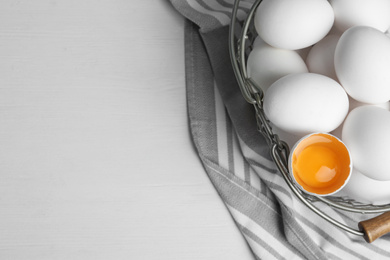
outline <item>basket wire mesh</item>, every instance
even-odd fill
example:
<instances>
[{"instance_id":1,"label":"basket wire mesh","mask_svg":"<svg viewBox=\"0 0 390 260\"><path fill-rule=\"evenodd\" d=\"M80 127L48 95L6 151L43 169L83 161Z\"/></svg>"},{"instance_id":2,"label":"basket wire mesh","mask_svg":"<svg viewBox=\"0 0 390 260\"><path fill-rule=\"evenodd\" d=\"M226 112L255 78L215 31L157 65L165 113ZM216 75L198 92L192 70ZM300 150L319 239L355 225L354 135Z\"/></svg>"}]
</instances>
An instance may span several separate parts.
<instances>
[{"instance_id":1,"label":"basket wire mesh","mask_svg":"<svg viewBox=\"0 0 390 260\"><path fill-rule=\"evenodd\" d=\"M390 204L380 205L365 204L346 197L329 196L325 197L314 196L303 192L294 183L289 172L287 163L289 152L289 148L286 142L279 139L278 135L274 134L269 121L264 114L263 105L263 94L260 89L261 89L248 75L246 67L246 62L247 56L252 49L252 45L257 35L256 31L253 24L253 19L257 8L263 0L258 0L254 2L244 21L238 21L237 14L241 0L235 0L233 8L229 34L229 46L230 56L234 72L243 97L246 101L254 106L257 124L259 132L265 137L270 148L272 157L277 167L291 190L298 198L301 201L314 212L327 221L345 231L360 236L367 236L361 229L348 226L340 222L322 211L313 204L316 202L322 202L335 209L357 213L366 214L377 214L390 211Z\"/></svg>"}]
</instances>

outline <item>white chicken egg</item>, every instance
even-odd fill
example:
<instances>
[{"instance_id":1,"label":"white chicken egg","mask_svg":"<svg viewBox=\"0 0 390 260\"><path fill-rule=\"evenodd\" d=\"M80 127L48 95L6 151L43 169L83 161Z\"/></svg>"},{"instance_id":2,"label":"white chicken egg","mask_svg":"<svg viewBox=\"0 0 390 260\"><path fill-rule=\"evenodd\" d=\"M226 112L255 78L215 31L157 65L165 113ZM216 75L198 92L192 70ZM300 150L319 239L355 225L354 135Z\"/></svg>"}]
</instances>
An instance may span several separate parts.
<instances>
[{"instance_id":1,"label":"white chicken egg","mask_svg":"<svg viewBox=\"0 0 390 260\"><path fill-rule=\"evenodd\" d=\"M386 204L390 203L390 181L380 181L372 179L363 174L354 168L350 178L348 182L341 191L339 195L345 195L357 201L365 203L370 203L375 205Z\"/></svg>"},{"instance_id":2,"label":"white chicken egg","mask_svg":"<svg viewBox=\"0 0 390 260\"><path fill-rule=\"evenodd\" d=\"M264 99L264 111L269 120L278 127L287 132L297 135L302 135L314 132L330 132L339 126L343 121L348 111L348 98L346 93L340 84L328 77L319 74L311 73L298 73L288 75L278 80L272 84L265 94Z\"/></svg>"},{"instance_id":3,"label":"white chicken egg","mask_svg":"<svg viewBox=\"0 0 390 260\"><path fill-rule=\"evenodd\" d=\"M349 109L348 113L349 113L354 109L361 106L375 106L386 109L386 110L390 110L390 102L381 103L377 104L373 104L363 103L355 100L349 96L348 95L349 101ZM342 127L343 129L344 121L340 126L331 132L331 133L340 139L342 139ZM348 115L347 116L348 118Z\"/></svg>"},{"instance_id":4,"label":"white chicken egg","mask_svg":"<svg viewBox=\"0 0 390 260\"><path fill-rule=\"evenodd\" d=\"M375 106L361 106L354 109L350 112L345 120L342 131L342 140L349 148L355 168L363 174L373 179L383 181L390 181L390 162L388 150L390 146L390 113L388 110Z\"/></svg>"},{"instance_id":5,"label":"white chicken egg","mask_svg":"<svg viewBox=\"0 0 390 260\"><path fill-rule=\"evenodd\" d=\"M349 29L343 33L338 42L336 47L334 59L335 70L340 83L351 97L361 102L374 104L387 102L390 98L390 38L383 33L373 28L365 26L356 26Z\"/></svg>"},{"instance_id":6,"label":"white chicken egg","mask_svg":"<svg viewBox=\"0 0 390 260\"><path fill-rule=\"evenodd\" d=\"M263 0L257 9L254 19L255 28L262 39L269 44L274 47L293 50L300 49L310 46L322 39L330 30L334 22L334 13L332 8L328 1L324 0Z\"/></svg>"},{"instance_id":7,"label":"white chicken egg","mask_svg":"<svg viewBox=\"0 0 390 260\"><path fill-rule=\"evenodd\" d=\"M265 92L271 84L275 82L278 79L286 75L293 73L308 72L307 66L299 54L294 51L290 50L281 49L275 48L265 43L263 43L255 47L250 53L248 58L247 65L248 76Z\"/></svg>"},{"instance_id":8,"label":"white chicken egg","mask_svg":"<svg viewBox=\"0 0 390 260\"><path fill-rule=\"evenodd\" d=\"M331 0L329 1L333 8L335 17L335 25L339 30L344 31L351 27L356 26L369 26L377 29L384 32L389 28L390 24L390 0Z\"/></svg>"},{"instance_id":9,"label":"white chicken egg","mask_svg":"<svg viewBox=\"0 0 390 260\"><path fill-rule=\"evenodd\" d=\"M337 43L340 37L340 36L333 34L329 34L320 41L313 46L310 51L306 59L306 63L310 72L321 74L329 77L337 81L338 80L336 74L334 66L334 55Z\"/></svg>"}]
</instances>

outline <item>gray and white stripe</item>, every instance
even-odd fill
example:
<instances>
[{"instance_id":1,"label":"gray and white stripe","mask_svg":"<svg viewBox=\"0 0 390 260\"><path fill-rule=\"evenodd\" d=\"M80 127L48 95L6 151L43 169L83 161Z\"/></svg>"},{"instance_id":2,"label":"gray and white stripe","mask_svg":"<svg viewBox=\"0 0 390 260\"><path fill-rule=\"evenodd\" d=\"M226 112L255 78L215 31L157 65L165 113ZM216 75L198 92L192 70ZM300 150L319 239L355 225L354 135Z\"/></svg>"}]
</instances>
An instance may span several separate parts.
<instances>
[{"instance_id":1,"label":"gray and white stripe","mask_svg":"<svg viewBox=\"0 0 390 260\"><path fill-rule=\"evenodd\" d=\"M229 24L231 15L231 9L234 1L228 0L215 0L211 1L203 0L171 0L172 3L179 12L188 19L199 26L203 32L207 32L221 27ZM242 1L239 6L238 17L240 19L244 19L246 15L246 12L250 9L251 5L251 1Z\"/></svg>"}]
</instances>

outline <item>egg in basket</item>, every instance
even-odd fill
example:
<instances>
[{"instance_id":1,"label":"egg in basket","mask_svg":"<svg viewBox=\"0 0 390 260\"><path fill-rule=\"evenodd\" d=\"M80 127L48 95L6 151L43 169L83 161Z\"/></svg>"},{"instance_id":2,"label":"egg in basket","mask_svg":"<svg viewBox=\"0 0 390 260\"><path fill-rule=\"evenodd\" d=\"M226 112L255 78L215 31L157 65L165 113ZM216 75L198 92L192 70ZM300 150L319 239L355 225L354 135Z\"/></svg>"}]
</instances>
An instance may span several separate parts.
<instances>
[{"instance_id":1,"label":"egg in basket","mask_svg":"<svg viewBox=\"0 0 390 260\"><path fill-rule=\"evenodd\" d=\"M387 34L390 24L390 0L381 1L293 0L259 0L254 3L244 21L240 23L236 17L240 0L235 0L230 27L229 45L232 64L242 94L246 101L254 106L258 128L268 142L272 156L280 172L295 195L307 206L317 214L332 224L352 234L363 236L367 242L371 242L390 231L390 154L386 152L390 144L390 38ZM320 201L336 209L358 213L373 214L373 218L357 223L356 227L347 226L320 210L313 204Z\"/></svg>"}]
</instances>

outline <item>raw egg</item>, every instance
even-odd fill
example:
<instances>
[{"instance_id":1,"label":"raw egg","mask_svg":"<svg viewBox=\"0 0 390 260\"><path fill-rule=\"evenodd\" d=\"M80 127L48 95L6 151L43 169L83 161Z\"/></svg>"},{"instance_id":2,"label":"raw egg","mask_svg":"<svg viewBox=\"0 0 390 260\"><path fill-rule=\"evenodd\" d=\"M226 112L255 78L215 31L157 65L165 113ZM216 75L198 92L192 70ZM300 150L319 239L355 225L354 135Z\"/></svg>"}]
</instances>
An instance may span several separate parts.
<instances>
[{"instance_id":1,"label":"raw egg","mask_svg":"<svg viewBox=\"0 0 390 260\"><path fill-rule=\"evenodd\" d=\"M255 28L259 36L270 45L277 48L295 50L308 47L316 43L328 34L334 22L334 11L328 1L320 0L263 0L257 9L254 19Z\"/></svg>"},{"instance_id":2,"label":"raw egg","mask_svg":"<svg viewBox=\"0 0 390 260\"><path fill-rule=\"evenodd\" d=\"M390 73L390 38L380 31L374 28L365 26L354 26L345 31L340 38L336 46L334 56L334 66L337 77L340 83L351 97L356 100L365 103L376 104L386 102L390 100Z\"/></svg>"},{"instance_id":3,"label":"raw egg","mask_svg":"<svg viewBox=\"0 0 390 260\"><path fill-rule=\"evenodd\" d=\"M328 132L332 131L342 124L348 112L349 103L347 94L341 85L334 80L326 76L314 73L294 73L285 76L275 81L266 91L264 98L264 113L271 122L279 128L292 134L302 137L308 134L318 132Z\"/></svg>"},{"instance_id":4,"label":"raw egg","mask_svg":"<svg viewBox=\"0 0 390 260\"><path fill-rule=\"evenodd\" d=\"M264 42L262 44L258 39L257 45L251 52L248 57L247 66L248 74L262 91L264 92L277 80L288 74L308 72L307 66L304 61L298 53L292 50L288 50L276 48L269 45Z\"/></svg>"},{"instance_id":5,"label":"raw egg","mask_svg":"<svg viewBox=\"0 0 390 260\"><path fill-rule=\"evenodd\" d=\"M390 136L390 112L386 109L380 107L367 105L357 107L350 112L345 120L342 131L342 139L350 151L355 168L360 172L370 178L380 181L390 181L390 162L389 158Z\"/></svg>"},{"instance_id":6,"label":"raw egg","mask_svg":"<svg viewBox=\"0 0 390 260\"><path fill-rule=\"evenodd\" d=\"M295 181L301 189L311 194L319 196L330 195L335 193L341 189L349 180L352 170L352 162L350 154L343 142L333 135L325 133L315 133L306 136L299 140L293 148L289 158L289 165L290 171Z\"/></svg>"}]
</instances>

